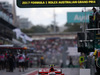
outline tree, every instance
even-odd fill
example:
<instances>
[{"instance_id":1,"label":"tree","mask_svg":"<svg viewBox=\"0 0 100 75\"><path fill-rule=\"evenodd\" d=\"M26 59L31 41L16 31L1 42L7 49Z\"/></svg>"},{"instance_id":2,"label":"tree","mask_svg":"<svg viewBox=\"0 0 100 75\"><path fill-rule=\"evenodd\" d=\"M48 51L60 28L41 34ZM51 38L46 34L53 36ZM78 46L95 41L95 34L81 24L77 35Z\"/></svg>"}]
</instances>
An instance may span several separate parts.
<instances>
[{"instance_id":1,"label":"tree","mask_svg":"<svg viewBox=\"0 0 100 75\"><path fill-rule=\"evenodd\" d=\"M73 32L82 31L82 29L80 27L81 24L79 23L73 23L69 24L67 23L64 25L68 28L63 31L66 32Z\"/></svg>"},{"instance_id":2,"label":"tree","mask_svg":"<svg viewBox=\"0 0 100 75\"><path fill-rule=\"evenodd\" d=\"M48 26L47 25L47 29L51 32L54 32L54 25L52 24ZM55 26L55 31L58 32L59 31L59 27L57 26Z\"/></svg>"},{"instance_id":3,"label":"tree","mask_svg":"<svg viewBox=\"0 0 100 75\"><path fill-rule=\"evenodd\" d=\"M35 33L47 33L48 32L47 28L46 28L41 25L36 25L38 26L34 26L30 29L35 31L33 32Z\"/></svg>"},{"instance_id":4,"label":"tree","mask_svg":"<svg viewBox=\"0 0 100 75\"><path fill-rule=\"evenodd\" d=\"M63 26L67 27L71 27L74 23L67 23Z\"/></svg>"},{"instance_id":5,"label":"tree","mask_svg":"<svg viewBox=\"0 0 100 75\"><path fill-rule=\"evenodd\" d=\"M32 28L28 29L22 29L22 32L27 33L45 33L49 32L46 27L44 27L41 25L38 25L34 26Z\"/></svg>"},{"instance_id":6,"label":"tree","mask_svg":"<svg viewBox=\"0 0 100 75\"><path fill-rule=\"evenodd\" d=\"M31 29L21 29L22 32L27 33L33 33L35 31Z\"/></svg>"}]
</instances>

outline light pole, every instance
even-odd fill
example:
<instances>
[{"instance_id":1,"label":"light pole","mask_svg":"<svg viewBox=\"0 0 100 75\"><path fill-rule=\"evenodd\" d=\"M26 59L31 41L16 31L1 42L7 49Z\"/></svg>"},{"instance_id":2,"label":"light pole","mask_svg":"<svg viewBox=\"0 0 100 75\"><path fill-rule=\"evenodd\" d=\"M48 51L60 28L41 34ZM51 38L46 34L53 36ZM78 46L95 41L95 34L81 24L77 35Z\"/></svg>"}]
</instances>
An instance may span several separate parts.
<instances>
[{"instance_id":1,"label":"light pole","mask_svg":"<svg viewBox=\"0 0 100 75\"><path fill-rule=\"evenodd\" d=\"M85 12L85 16L84 27L85 39L86 40L87 40L87 36L86 27L87 29L86 20L86 7L84 7ZM87 43L85 41L85 47L87 47Z\"/></svg>"},{"instance_id":2,"label":"light pole","mask_svg":"<svg viewBox=\"0 0 100 75\"><path fill-rule=\"evenodd\" d=\"M82 31L84 34L85 31L84 20L83 18L82 23ZM84 10L82 8L82 18L84 15Z\"/></svg>"},{"instance_id":3,"label":"light pole","mask_svg":"<svg viewBox=\"0 0 100 75\"><path fill-rule=\"evenodd\" d=\"M54 33L56 33L56 18L55 9L54 7L53 11L54 23Z\"/></svg>"}]
</instances>

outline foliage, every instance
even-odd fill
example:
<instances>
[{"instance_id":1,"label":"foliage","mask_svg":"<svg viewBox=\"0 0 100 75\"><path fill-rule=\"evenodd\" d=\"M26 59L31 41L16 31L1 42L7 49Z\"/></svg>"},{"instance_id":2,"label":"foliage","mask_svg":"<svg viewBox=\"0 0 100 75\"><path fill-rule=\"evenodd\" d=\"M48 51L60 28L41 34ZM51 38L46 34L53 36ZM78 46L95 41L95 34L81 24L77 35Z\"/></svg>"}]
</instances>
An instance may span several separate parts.
<instances>
[{"instance_id":1,"label":"foliage","mask_svg":"<svg viewBox=\"0 0 100 75\"><path fill-rule=\"evenodd\" d=\"M82 31L82 29L80 27L81 24L79 23L72 23L70 24L66 23L65 26L66 27L68 28L63 31L66 32L73 32Z\"/></svg>"},{"instance_id":2,"label":"foliage","mask_svg":"<svg viewBox=\"0 0 100 75\"><path fill-rule=\"evenodd\" d=\"M22 29L22 32L27 33L45 33L50 32L46 29L48 28L46 28L41 25L37 25L35 26L31 27L33 28L27 29Z\"/></svg>"},{"instance_id":3,"label":"foliage","mask_svg":"<svg viewBox=\"0 0 100 75\"><path fill-rule=\"evenodd\" d=\"M47 25L47 29L50 31L48 32L54 32L54 25L52 24L48 26ZM58 32L59 31L59 27L57 26L55 26L55 31Z\"/></svg>"}]
</instances>

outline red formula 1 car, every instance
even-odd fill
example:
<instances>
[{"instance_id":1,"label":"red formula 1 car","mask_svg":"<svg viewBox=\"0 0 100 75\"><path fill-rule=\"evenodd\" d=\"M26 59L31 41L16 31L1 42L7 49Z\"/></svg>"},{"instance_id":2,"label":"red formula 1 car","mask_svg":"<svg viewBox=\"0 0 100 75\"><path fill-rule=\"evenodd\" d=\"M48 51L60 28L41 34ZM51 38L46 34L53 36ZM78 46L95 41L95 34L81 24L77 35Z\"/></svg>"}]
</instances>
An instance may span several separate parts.
<instances>
[{"instance_id":1,"label":"red formula 1 car","mask_svg":"<svg viewBox=\"0 0 100 75\"><path fill-rule=\"evenodd\" d=\"M54 67L52 65L50 69L43 69L39 70L38 75L63 75L65 74L62 74L62 70L60 69L54 69Z\"/></svg>"}]
</instances>

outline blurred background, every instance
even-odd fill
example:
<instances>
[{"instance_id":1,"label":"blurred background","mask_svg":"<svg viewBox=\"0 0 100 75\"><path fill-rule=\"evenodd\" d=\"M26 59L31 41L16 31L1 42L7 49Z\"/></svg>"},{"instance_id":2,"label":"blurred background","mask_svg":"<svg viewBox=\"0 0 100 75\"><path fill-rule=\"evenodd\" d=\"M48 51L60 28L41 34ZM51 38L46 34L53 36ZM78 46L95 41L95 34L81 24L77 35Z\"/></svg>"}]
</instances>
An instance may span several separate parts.
<instances>
[{"instance_id":1,"label":"blurred background","mask_svg":"<svg viewBox=\"0 0 100 75\"><path fill-rule=\"evenodd\" d=\"M86 31L90 26L90 17L88 16L93 15L92 7L65 7L59 8L61 7L47 8L19 8L16 4L16 0L0 0L0 53L5 55L5 61L7 60L6 56L10 54L11 53L14 55L15 59L16 62L13 63L17 64L15 67L18 67L18 62L17 56L22 52L25 56L29 58L28 62L28 66L34 68L42 67L46 67L46 65L53 64L54 64L59 67L63 68L76 68L75 73L76 74L71 74L70 72L70 75L79 75L79 69L82 68L87 68L91 69L91 75L95 75L94 74L95 69L93 65L91 68L92 58L93 57L88 58L90 53L90 52L94 52L94 48L89 51L86 52L84 49L82 52L82 47L80 51L80 48L82 45L80 40L88 40L88 41L92 39L90 38L95 36L91 34L90 33L90 37L87 33L87 37L89 37L89 39L85 39L87 38L85 36L88 31ZM83 65L80 65L80 56L84 56ZM97 11L99 11L100 10L99 7L96 7ZM92 46L88 45L86 46L92 48L90 47ZM6 61L5 64L7 64ZM6 66L3 67L6 68ZM70 69L71 72L72 69ZM77 34L80 33L82 34Z\"/></svg>"}]
</instances>

